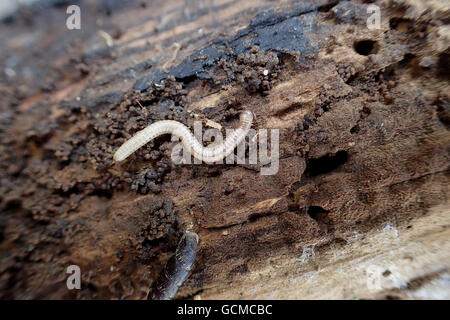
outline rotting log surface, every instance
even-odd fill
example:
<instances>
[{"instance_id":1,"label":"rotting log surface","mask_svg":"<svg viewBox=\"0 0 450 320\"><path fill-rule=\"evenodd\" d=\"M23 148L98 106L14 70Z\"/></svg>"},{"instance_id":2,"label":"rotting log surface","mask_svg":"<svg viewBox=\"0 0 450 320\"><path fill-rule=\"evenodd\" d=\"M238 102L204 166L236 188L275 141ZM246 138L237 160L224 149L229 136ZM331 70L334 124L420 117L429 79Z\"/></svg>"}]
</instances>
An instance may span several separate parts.
<instances>
[{"instance_id":1,"label":"rotting log surface","mask_svg":"<svg viewBox=\"0 0 450 320\"><path fill-rule=\"evenodd\" d=\"M143 299L176 246L177 241L187 227L196 231L200 238L196 266L176 297L180 298L285 298L424 297L415 292L448 274L450 265L448 223L450 122L449 85L449 5L444 1L373 1L381 7L381 29L367 29L367 4L355 1L221 1L104 1L80 1L83 29L70 31L65 28L65 1L45 2L25 9L1 22L0 35L0 109L0 298ZM192 127L194 119L212 120L227 128L234 126L242 109L252 110L256 116L255 128L280 129L280 171L274 176L261 176L257 165L174 165L169 158L174 142L163 136L144 147L123 164L113 164L112 154L127 138L154 121L171 118ZM365 285L366 270L370 265L385 266L383 290L369 291ZM81 267L82 290L66 290L66 268L73 263Z\"/></svg>"}]
</instances>

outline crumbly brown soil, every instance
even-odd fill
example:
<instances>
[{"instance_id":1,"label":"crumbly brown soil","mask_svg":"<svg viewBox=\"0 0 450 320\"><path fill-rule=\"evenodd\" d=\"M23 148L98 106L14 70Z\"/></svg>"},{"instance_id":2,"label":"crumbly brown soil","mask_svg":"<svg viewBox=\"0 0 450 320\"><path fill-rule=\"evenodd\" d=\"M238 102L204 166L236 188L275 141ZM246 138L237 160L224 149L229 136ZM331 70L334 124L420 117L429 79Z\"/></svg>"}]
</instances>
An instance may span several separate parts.
<instances>
[{"instance_id":1,"label":"crumbly brown soil","mask_svg":"<svg viewBox=\"0 0 450 320\"><path fill-rule=\"evenodd\" d=\"M271 1L216 1L212 3L191 1L102 1L90 5L81 0L82 30L66 30L65 1L49 2L27 8L4 20L0 29L0 143L0 299L143 299L165 263L174 252L177 241L186 227L198 232L200 239L196 266L176 297L181 298L299 298L407 297L449 270L449 256L439 252L431 258L417 250L408 253L414 272L402 269L383 271L383 277L407 275L388 289L373 293L349 283L350 279L364 277L356 271L368 267L360 260L385 259L380 248L400 254L416 239L415 224L426 234L422 248L432 248L435 239L444 252L448 246L450 115L449 65L450 10L445 1L372 1L381 7L382 29L370 30L366 26L368 1L284 1L281 5ZM112 162L113 151L137 131L157 120L174 119L192 127L194 119L213 120L226 128L236 126L240 110L252 110L256 117L254 128L280 128L280 169L276 175L262 176L258 165L174 165L169 158L174 143L166 135L148 144L121 165ZM66 268L73 263L82 267L82 289L69 291L66 286ZM395 230L399 242L386 242L386 230ZM436 262L432 269L423 259ZM329 274L319 274L327 266Z\"/></svg>"}]
</instances>

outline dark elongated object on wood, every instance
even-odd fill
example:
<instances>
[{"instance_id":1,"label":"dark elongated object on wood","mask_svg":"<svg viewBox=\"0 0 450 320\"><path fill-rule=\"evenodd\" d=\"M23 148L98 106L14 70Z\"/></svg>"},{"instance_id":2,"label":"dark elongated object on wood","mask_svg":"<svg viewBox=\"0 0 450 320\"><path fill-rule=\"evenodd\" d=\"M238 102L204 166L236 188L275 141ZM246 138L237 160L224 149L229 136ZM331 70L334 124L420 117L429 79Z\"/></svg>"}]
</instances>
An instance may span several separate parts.
<instances>
[{"instance_id":1,"label":"dark elongated object on wood","mask_svg":"<svg viewBox=\"0 0 450 320\"><path fill-rule=\"evenodd\" d=\"M179 288L184 282L193 266L195 260L197 247L199 240L198 235L194 232L186 231L179 242L175 254L170 258L147 296L149 300L171 300L176 294Z\"/></svg>"}]
</instances>

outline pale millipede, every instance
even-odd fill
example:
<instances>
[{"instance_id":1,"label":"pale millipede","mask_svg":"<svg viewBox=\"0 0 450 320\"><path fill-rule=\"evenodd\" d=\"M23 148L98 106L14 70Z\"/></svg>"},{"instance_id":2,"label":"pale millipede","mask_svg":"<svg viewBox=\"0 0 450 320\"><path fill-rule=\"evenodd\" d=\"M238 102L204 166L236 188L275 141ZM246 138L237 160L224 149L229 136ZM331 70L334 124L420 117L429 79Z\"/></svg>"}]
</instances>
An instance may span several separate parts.
<instances>
[{"instance_id":1,"label":"pale millipede","mask_svg":"<svg viewBox=\"0 0 450 320\"><path fill-rule=\"evenodd\" d=\"M149 292L147 299L152 300L171 300L177 294L179 287L183 284L194 264L199 240L197 233L186 230L178 244L175 254L170 258Z\"/></svg>"},{"instance_id":2,"label":"pale millipede","mask_svg":"<svg viewBox=\"0 0 450 320\"><path fill-rule=\"evenodd\" d=\"M218 145L204 147L194 136L186 126L179 122L171 120L164 120L156 122L150 125L142 130L137 132L134 136L122 144L122 145L115 153L113 159L118 162L125 160L129 156L137 150L158 136L165 134L171 134L180 138L186 151L193 155L194 157L207 163L211 163L219 161L228 156L243 140L247 134L252 124L253 119L253 115L251 111L243 111L240 115L240 120L238 128L234 130L231 134L227 136L224 142Z\"/></svg>"}]
</instances>

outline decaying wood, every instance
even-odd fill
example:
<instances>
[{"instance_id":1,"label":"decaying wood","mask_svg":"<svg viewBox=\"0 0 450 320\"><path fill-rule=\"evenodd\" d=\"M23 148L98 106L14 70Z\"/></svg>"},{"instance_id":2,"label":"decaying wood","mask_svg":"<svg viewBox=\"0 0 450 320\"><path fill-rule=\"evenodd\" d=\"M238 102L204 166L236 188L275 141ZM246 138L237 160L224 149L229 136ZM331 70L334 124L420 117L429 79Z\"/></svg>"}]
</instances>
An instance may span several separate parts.
<instances>
[{"instance_id":1,"label":"decaying wood","mask_svg":"<svg viewBox=\"0 0 450 320\"><path fill-rule=\"evenodd\" d=\"M65 29L66 8L46 2L29 7L2 21L0 61L3 69L0 74L0 298L144 299L176 247L177 241L187 228L200 235L195 267L175 297L199 299L220 298L407 298L448 297L448 275L450 265L448 224L450 220L449 191L450 106L449 101L449 4L444 1L372 1L381 8L381 29L367 28L367 1L178 1L81 1L82 30ZM167 135L155 140L118 165L112 158L118 147L138 131L158 120L176 120L190 127L199 118L221 130L236 126L241 110L253 111L255 129L280 129L280 163L277 175L260 175L261 165L174 165L169 157L175 143ZM74 264L81 267L82 290L66 289L67 266Z\"/></svg>"}]
</instances>

